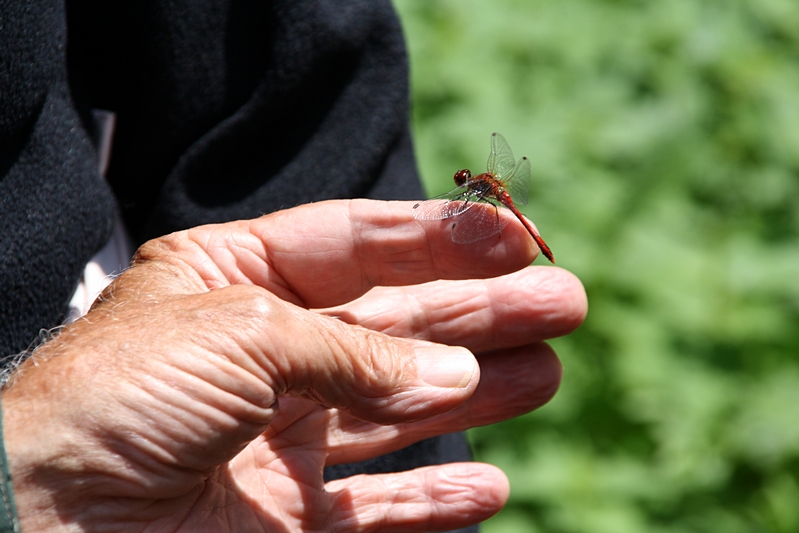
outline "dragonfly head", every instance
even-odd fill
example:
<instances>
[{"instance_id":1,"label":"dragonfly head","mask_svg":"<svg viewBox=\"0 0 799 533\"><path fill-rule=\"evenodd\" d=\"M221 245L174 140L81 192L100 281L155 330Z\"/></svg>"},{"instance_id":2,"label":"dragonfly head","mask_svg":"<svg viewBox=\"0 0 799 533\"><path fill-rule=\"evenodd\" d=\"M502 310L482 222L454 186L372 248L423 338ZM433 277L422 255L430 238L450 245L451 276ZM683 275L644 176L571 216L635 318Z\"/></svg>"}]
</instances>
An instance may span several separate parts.
<instances>
[{"instance_id":1,"label":"dragonfly head","mask_svg":"<svg viewBox=\"0 0 799 533\"><path fill-rule=\"evenodd\" d=\"M462 187L465 183L471 179L471 172L467 169L463 169L458 171L454 174L454 178L455 184Z\"/></svg>"}]
</instances>

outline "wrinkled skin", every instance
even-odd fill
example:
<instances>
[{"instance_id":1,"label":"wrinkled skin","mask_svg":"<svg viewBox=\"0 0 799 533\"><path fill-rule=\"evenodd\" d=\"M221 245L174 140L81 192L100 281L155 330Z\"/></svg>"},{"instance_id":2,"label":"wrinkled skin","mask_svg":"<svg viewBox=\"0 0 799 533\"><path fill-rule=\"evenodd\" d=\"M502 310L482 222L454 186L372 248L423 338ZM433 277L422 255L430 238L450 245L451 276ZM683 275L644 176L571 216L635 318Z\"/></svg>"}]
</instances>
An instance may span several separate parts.
<instances>
[{"instance_id":1,"label":"wrinkled skin","mask_svg":"<svg viewBox=\"0 0 799 533\"><path fill-rule=\"evenodd\" d=\"M529 267L538 250L522 226L514 221L497 237L466 246L451 242L448 223L420 223L411 217L411 202L323 201L251 220L199 227L148 242L137 252L133 266L111 285L86 316L40 347L3 392L5 437L23 531L184 532L306 532L427 531L453 529L484 520L502 508L510 491L504 474L490 465L471 463L430 467L396 474L360 476L324 483L323 466L361 460L398 449L427 437L500 421L529 411L547 402L558 388L562 368L553 351L541 341L568 333L583 321L588 303L577 278L558 267Z\"/></svg>"}]
</instances>

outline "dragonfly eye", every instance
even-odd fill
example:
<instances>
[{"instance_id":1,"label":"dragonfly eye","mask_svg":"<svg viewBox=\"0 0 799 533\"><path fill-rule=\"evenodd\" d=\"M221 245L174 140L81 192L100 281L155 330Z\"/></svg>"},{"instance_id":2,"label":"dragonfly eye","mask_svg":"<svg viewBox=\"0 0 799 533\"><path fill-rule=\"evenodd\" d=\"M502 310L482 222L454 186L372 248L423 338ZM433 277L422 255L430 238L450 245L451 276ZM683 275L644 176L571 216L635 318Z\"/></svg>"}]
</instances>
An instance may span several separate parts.
<instances>
[{"instance_id":1,"label":"dragonfly eye","mask_svg":"<svg viewBox=\"0 0 799 533\"><path fill-rule=\"evenodd\" d=\"M456 172L454 176L454 180L457 185L460 186L464 185L467 181L471 179L471 173L468 169L464 169Z\"/></svg>"}]
</instances>

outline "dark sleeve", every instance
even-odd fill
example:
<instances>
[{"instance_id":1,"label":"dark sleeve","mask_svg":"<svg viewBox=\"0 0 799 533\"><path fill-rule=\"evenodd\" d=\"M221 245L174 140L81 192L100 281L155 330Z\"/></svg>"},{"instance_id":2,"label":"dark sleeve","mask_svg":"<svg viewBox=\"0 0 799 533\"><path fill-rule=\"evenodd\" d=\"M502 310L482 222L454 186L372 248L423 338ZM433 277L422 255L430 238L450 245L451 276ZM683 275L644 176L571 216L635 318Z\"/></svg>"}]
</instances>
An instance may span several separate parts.
<instances>
[{"instance_id":1,"label":"dark sleeve","mask_svg":"<svg viewBox=\"0 0 799 533\"><path fill-rule=\"evenodd\" d=\"M71 99L66 68L66 26L63 4L56 0L28 2L0 0L0 355L5 363L32 343L42 328L52 328L60 323L84 266L110 236L115 208L112 194L99 175L91 142Z\"/></svg>"},{"instance_id":2,"label":"dark sleeve","mask_svg":"<svg viewBox=\"0 0 799 533\"><path fill-rule=\"evenodd\" d=\"M409 199L422 196L408 129L408 74L406 54L400 25L389 0L236 2L224 0L179 0L171 2L107 2L103 0L80 0L69 3L70 73L77 100L84 109L101 108L117 112L117 132L108 176L126 221L138 241L199 224L245 218L322 199L359 197Z\"/></svg>"}]
</instances>

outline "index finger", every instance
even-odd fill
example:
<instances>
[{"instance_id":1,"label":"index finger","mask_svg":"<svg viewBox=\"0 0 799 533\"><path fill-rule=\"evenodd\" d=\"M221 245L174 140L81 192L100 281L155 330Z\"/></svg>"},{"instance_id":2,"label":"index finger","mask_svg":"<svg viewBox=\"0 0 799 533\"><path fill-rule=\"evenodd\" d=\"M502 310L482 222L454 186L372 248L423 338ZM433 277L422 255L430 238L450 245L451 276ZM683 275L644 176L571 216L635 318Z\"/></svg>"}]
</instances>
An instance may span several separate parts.
<instances>
[{"instance_id":1,"label":"index finger","mask_svg":"<svg viewBox=\"0 0 799 533\"><path fill-rule=\"evenodd\" d=\"M351 301L377 286L413 285L438 279L462 279L494 277L518 270L530 264L538 251L524 228L517 222L510 223L499 235L468 245L454 243L450 236L451 221L416 221L412 215L412 202L389 202L366 200L334 200L299 206L245 222L195 228L187 232L188 240L199 246L208 259L193 261L205 270L198 272L206 284L211 287L243 282L261 285L281 297L307 307L330 307Z\"/></svg>"}]
</instances>

